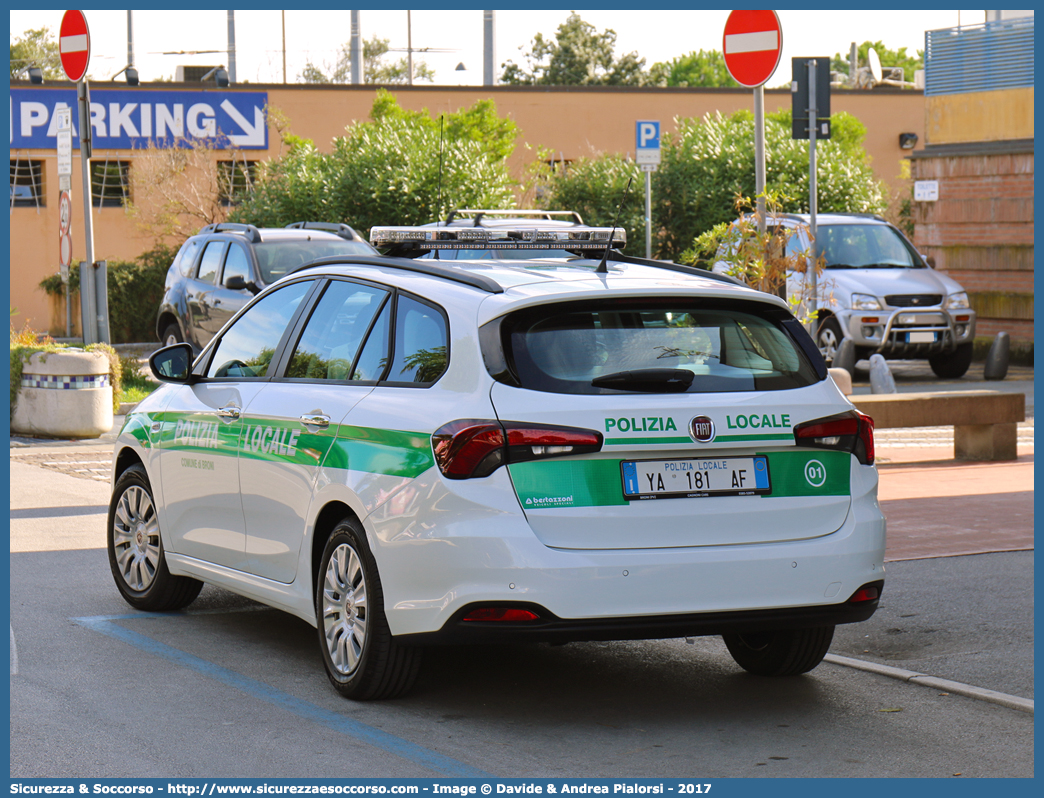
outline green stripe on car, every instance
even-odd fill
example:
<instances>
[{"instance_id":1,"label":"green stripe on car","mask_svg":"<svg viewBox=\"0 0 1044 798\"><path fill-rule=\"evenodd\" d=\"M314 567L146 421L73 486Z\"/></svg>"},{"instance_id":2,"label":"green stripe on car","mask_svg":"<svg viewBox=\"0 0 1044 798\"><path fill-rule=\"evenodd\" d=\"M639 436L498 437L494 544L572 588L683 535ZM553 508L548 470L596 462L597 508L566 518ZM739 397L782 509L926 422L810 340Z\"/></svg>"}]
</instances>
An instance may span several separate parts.
<instances>
[{"instance_id":1,"label":"green stripe on car","mask_svg":"<svg viewBox=\"0 0 1044 798\"><path fill-rule=\"evenodd\" d=\"M430 434L346 425L340 425L337 430L337 436L324 466L385 475L415 478L434 465Z\"/></svg>"}]
</instances>

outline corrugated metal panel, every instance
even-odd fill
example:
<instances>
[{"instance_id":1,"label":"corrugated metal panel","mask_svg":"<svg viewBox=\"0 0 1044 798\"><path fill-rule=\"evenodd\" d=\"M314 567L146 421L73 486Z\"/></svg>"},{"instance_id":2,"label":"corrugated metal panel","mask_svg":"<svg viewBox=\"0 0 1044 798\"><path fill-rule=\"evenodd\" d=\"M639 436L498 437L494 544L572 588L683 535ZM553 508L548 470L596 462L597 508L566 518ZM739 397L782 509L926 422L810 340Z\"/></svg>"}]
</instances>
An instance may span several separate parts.
<instances>
[{"instance_id":1,"label":"corrugated metal panel","mask_svg":"<svg viewBox=\"0 0 1044 798\"><path fill-rule=\"evenodd\" d=\"M1034 17L1024 17L965 27L926 31L925 66L925 95L930 96L1029 87L1034 86Z\"/></svg>"}]
</instances>

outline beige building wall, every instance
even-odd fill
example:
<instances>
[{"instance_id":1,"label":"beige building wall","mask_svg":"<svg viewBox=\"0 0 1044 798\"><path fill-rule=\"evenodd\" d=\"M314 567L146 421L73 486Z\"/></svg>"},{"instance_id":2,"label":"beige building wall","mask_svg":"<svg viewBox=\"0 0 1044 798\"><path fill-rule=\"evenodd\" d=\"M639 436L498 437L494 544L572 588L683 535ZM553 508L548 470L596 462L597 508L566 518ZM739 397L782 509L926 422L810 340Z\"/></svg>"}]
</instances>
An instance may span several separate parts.
<instances>
[{"instance_id":1,"label":"beige building wall","mask_svg":"<svg viewBox=\"0 0 1044 798\"><path fill-rule=\"evenodd\" d=\"M1028 139L1034 139L1034 87L933 96L926 98L926 135L932 145Z\"/></svg>"},{"instance_id":2,"label":"beige building wall","mask_svg":"<svg viewBox=\"0 0 1044 798\"><path fill-rule=\"evenodd\" d=\"M521 130L511 167L518 176L543 146L569 161L608 152L633 153L636 119L660 120L663 134L675 130L674 118L700 117L718 111L726 115L740 109L753 110L753 93L749 90L641 89L624 88L430 87L397 87L392 90L402 107L412 110L426 109L434 114L467 108L480 99L493 98L500 114L510 116ZM43 161L44 208L16 207L10 210L11 305L19 311L11 320L19 328L27 319L34 328L64 335L64 304L51 302L38 283L58 270L58 182L55 150L13 150L10 157ZM925 99L921 91L878 90L874 91L835 91L832 96L832 112L847 111L867 126L866 147L877 177L887 183L895 194L909 190L909 181L900 177L903 158L911 152L899 148L899 133L917 133L919 149L925 141ZM376 92L372 86L295 86L243 84L242 91L267 91L270 108L281 112L293 134L313 140L321 151L331 151L333 139L354 122L367 119ZM95 260L129 260L153 246L154 240L140 230L122 207L93 208ZM83 206L79 153L74 151L72 232L74 261L85 257ZM767 113L791 107L790 93L785 90L766 90L764 99ZM280 156L280 138L270 121L268 150L243 151L250 160ZM94 159L129 160L134 169L135 151L94 150ZM162 84L156 92L199 87L185 84ZM121 84L92 84L92 89L121 89ZM214 157L227 160L229 154L217 151Z\"/></svg>"}]
</instances>

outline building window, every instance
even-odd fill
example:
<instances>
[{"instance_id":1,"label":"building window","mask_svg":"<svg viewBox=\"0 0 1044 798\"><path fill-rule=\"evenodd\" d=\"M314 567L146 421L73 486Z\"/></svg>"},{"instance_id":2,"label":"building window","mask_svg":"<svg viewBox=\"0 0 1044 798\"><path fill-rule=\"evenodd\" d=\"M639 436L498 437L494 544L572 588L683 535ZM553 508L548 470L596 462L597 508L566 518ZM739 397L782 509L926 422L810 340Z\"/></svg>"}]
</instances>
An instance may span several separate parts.
<instances>
[{"instance_id":1,"label":"building window","mask_svg":"<svg viewBox=\"0 0 1044 798\"><path fill-rule=\"evenodd\" d=\"M10 159L10 193L11 207L41 207L45 205L43 187L43 162L38 160L20 159Z\"/></svg>"},{"instance_id":2,"label":"building window","mask_svg":"<svg viewBox=\"0 0 1044 798\"><path fill-rule=\"evenodd\" d=\"M237 205L253 188L257 165L257 161L218 161L218 177L220 200L223 205Z\"/></svg>"},{"instance_id":3,"label":"building window","mask_svg":"<svg viewBox=\"0 0 1044 798\"><path fill-rule=\"evenodd\" d=\"M119 207L125 205L129 198L129 175L130 163L126 161L91 161L91 172L92 202L95 207Z\"/></svg>"}]
</instances>

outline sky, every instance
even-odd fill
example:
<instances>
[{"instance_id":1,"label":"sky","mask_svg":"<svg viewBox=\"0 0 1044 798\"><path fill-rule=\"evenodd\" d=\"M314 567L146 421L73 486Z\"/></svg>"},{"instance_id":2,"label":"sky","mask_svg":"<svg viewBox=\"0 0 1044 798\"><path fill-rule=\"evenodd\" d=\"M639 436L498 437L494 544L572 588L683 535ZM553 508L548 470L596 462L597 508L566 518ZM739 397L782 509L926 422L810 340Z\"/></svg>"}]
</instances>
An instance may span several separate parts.
<instances>
[{"instance_id":1,"label":"sky","mask_svg":"<svg viewBox=\"0 0 1044 798\"><path fill-rule=\"evenodd\" d=\"M772 88L790 82L790 59L847 53L851 42L880 41L889 49L923 50L925 30L983 23L985 11L923 10L778 10L784 38L781 63L767 85ZM350 40L351 20L349 10L235 10L236 77L238 82L283 83L283 22L285 14L286 80L292 83L309 61L321 67L335 63L338 47ZM361 10L361 34L367 39L374 35L405 51L411 30L413 50L430 48L413 56L435 70L437 85L481 85L483 81L483 27L481 10L439 10L429 9L412 10L408 27L406 10ZM176 65L228 65L228 11L172 10L132 11L134 62L143 82L173 77ZM598 10L575 7L578 14L600 32L611 28L617 35L615 52L618 57L635 50L648 66L698 50L720 50L728 10ZM496 10L496 74L507 59L526 67L525 57L537 32L550 39L569 14L570 10ZM108 80L127 64L127 10L84 10L92 38L88 79ZM30 29L49 27L56 39L64 10L10 10L11 39ZM389 54L395 58L406 56L402 52Z\"/></svg>"}]
</instances>

